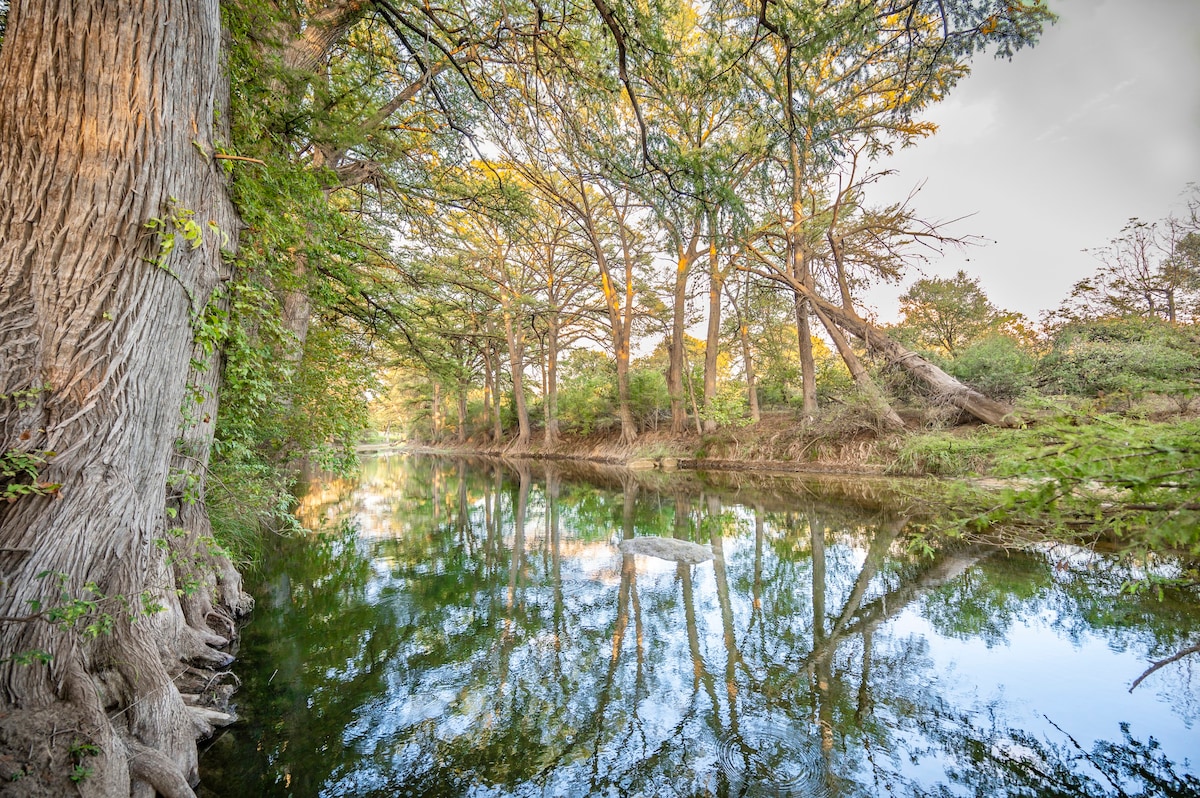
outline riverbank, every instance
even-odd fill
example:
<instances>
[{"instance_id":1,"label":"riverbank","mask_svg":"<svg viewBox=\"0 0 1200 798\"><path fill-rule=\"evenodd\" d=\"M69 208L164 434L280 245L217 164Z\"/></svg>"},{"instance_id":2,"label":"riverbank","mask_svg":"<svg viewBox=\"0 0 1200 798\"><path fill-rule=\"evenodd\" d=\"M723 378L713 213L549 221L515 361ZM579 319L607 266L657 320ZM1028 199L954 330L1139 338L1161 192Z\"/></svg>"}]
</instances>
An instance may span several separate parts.
<instances>
[{"instance_id":1,"label":"riverbank","mask_svg":"<svg viewBox=\"0 0 1200 798\"><path fill-rule=\"evenodd\" d=\"M405 442L397 444L364 444L360 452L394 449L416 452L555 460L574 460L639 469L708 469L839 473L888 474L887 461L905 435L880 435L873 430L827 424L801 424L790 414L768 414L759 424L725 428L705 435L691 430L676 435L668 430L643 431L634 443L621 442L619 431L599 432L584 436L565 434L549 445L540 434L524 446L512 435L497 441L487 438L472 438L462 441Z\"/></svg>"},{"instance_id":2,"label":"riverbank","mask_svg":"<svg viewBox=\"0 0 1200 798\"><path fill-rule=\"evenodd\" d=\"M1200 552L1200 418L1193 414L1149 417L1137 414L1061 409L1042 413L1036 423L1015 430L976 425L884 433L842 420L807 425L779 414L753 426L723 429L711 434L648 431L632 444L623 444L616 433L563 437L552 446L536 439L522 447L514 440L404 443L400 450L433 454L561 461L619 466L637 471L691 470L932 478L917 494L941 497L934 503L958 510L957 532L1003 529L1035 529L1038 536L1130 542L1146 549Z\"/></svg>"}]
</instances>

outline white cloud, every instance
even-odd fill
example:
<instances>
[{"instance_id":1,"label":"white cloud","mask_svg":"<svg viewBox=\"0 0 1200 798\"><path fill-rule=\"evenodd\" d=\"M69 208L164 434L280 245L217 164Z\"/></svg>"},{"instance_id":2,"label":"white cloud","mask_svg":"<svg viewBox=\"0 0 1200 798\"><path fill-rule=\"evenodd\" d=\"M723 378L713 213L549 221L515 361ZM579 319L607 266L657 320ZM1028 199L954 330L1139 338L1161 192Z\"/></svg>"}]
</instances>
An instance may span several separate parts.
<instances>
[{"instance_id":1,"label":"white cloud","mask_svg":"<svg viewBox=\"0 0 1200 798\"><path fill-rule=\"evenodd\" d=\"M1036 318L1040 310L1056 306L1074 282L1092 272L1096 263L1080 249L1103 245L1131 215L1153 220L1166 214L1186 183L1200 177L1200 2L1172 0L1111 1L1059 0L1051 5L1062 17L1033 50L1018 52L1012 62L981 60L946 102L932 109L928 118L941 127L936 135L881 165L899 172L880 186L893 200L925 180L916 206L929 218L955 218L978 212L955 230L995 239L998 244L964 253L951 252L929 272L951 274L960 267L980 277L996 303ZM884 315L892 301L876 298Z\"/></svg>"}]
</instances>

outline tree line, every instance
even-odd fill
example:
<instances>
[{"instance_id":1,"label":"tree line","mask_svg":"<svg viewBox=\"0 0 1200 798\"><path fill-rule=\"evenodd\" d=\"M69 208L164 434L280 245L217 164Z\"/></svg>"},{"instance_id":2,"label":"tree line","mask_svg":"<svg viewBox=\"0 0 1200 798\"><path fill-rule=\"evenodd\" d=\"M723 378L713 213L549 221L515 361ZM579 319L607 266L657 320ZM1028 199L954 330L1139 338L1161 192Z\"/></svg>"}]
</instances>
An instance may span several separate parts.
<instances>
[{"instance_id":1,"label":"tree line","mask_svg":"<svg viewBox=\"0 0 1200 798\"><path fill-rule=\"evenodd\" d=\"M523 444L539 421L545 445L555 445L561 428L583 436L603 429L712 432L717 426L757 424L764 409L811 418L808 394L813 385L821 405L853 409L865 427L882 431L903 426L898 412L925 425L963 417L960 407L943 413L944 397L928 390L863 339L852 340L837 331L809 334L813 384L806 383L795 298L734 247L714 273L694 270L684 280L656 246L665 236L648 212L640 218L643 243L632 278L634 345L622 397L615 345L603 323L604 287L588 281L592 261L582 244L571 250L571 230L559 224L543 250L533 230L518 234L521 243L508 247L497 227L491 240L502 281L476 259L488 247L469 230L448 229L428 251L437 264L458 276L437 285L454 285L449 294L413 296L434 328L418 356L397 360L372 408L375 427L419 440L507 440L508 430ZM994 306L977 279L960 270L952 278L923 277L912 282L900 297L900 321L873 328L987 397L1009 404L1036 393L1130 401L1151 392L1168 398L1182 411L1189 410L1197 385L1195 322L1200 305L1200 195L1190 186L1175 212L1154 223L1134 219L1105 246L1091 250L1099 262L1095 273L1075 284L1066 299L1036 321ZM677 354L672 323L678 313L695 331L708 318L704 339L683 333ZM560 218L551 204L524 209L539 224ZM896 280L906 263L901 255L888 261ZM676 359L683 362L681 385L672 387ZM873 282L863 279L846 293L852 295Z\"/></svg>"}]
</instances>

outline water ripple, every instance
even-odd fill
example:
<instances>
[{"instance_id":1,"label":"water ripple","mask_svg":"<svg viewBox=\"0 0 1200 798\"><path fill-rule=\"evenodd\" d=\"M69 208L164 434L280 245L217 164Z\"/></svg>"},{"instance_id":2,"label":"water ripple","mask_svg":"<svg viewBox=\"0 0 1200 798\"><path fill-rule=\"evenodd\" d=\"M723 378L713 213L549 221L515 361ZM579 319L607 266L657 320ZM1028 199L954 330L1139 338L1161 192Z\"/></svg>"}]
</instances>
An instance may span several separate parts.
<instances>
[{"instance_id":1,"label":"water ripple","mask_svg":"<svg viewBox=\"0 0 1200 798\"><path fill-rule=\"evenodd\" d=\"M717 755L719 768L729 783L731 796L792 796L808 798L827 798L832 794L826 774L818 737L769 720L744 720L737 733L726 732L719 741Z\"/></svg>"}]
</instances>

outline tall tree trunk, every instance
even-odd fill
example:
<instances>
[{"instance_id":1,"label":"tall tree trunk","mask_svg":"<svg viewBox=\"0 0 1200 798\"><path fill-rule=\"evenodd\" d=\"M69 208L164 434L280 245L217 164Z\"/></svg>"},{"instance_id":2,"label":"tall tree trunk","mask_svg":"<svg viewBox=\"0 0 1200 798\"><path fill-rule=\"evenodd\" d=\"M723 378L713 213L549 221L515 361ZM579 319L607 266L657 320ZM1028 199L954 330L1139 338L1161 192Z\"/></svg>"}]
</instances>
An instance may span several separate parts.
<instances>
[{"instance_id":1,"label":"tall tree trunk","mask_svg":"<svg viewBox=\"0 0 1200 798\"><path fill-rule=\"evenodd\" d=\"M692 415L697 435L703 434L702 421L702 415L697 401L692 369L684 351L684 370L687 375L686 383L688 396L692 409Z\"/></svg>"},{"instance_id":2,"label":"tall tree trunk","mask_svg":"<svg viewBox=\"0 0 1200 798\"><path fill-rule=\"evenodd\" d=\"M621 441L626 444L631 444L636 440L637 434L636 421L633 417L629 384L629 343L625 340L617 351L616 373L618 393L618 413L622 432Z\"/></svg>"},{"instance_id":3,"label":"tall tree trunk","mask_svg":"<svg viewBox=\"0 0 1200 798\"><path fill-rule=\"evenodd\" d=\"M503 423L501 403L502 397L502 378L495 326L493 320L489 319L486 323L487 341L484 348L485 376L490 374L488 381L491 386L491 403L490 407L493 427L493 441L499 443L503 436Z\"/></svg>"},{"instance_id":4,"label":"tall tree trunk","mask_svg":"<svg viewBox=\"0 0 1200 798\"><path fill-rule=\"evenodd\" d=\"M459 444L465 444L467 439L467 425L468 399L467 395L468 385L465 383L460 383L457 393L458 405L458 420L457 439Z\"/></svg>"},{"instance_id":5,"label":"tall tree trunk","mask_svg":"<svg viewBox=\"0 0 1200 798\"><path fill-rule=\"evenodd\" d=\"M743 355L743 364L747 391L750 416L753 423L761 422L761 412L758 398L752 348L747 325L743 320L739 318L739 332Z\"/></svg>"},{"instance_id":6,"label":"tall tree trunk","mask_svg":"<svg viewBox=\"0 0 1200 798\"><path fill-rule=\"evenodd\" d=\"M839 328L818 308L813 309L829 334L861 393L868 401L883 423L891 429L903 429L903 421L891 405L882 391L861 363ZM840 239L831 230L826 230L826 238L834 261L842 306L844 310L853 313L853 302L849 286Z\"/></svg>"},{"instance_id":7,"label":"tall tree trunk","mask_svg":"<svg viewBox=\"0 0 1200 798\"><path fill-rule=\"evenodd\" d=\"M559 321L557 312L552 312L548 318L546 364L545 370L546 380L544 395L544 442L547 447L553 447L559 440L559 427L557 398L557 371L559 352Z\"/></svg>"},{"instance_id":8,"label":"tall tree trunk","mask_svg":"<svg viewBox=\"0 0 1200 798\"><path fill-rule=\"evenodd\" d=\"M758 399L754 363L753 348L750 340L748 325L750 288L748 272L747 279L740 298L746 303L746 307L740 307L738 303L739 297L730 291L728 281L722 282L724 287L738 327L740 344L742 349L744 373L747 388L748 404L751 420L754 424L761 421L761 412Z\"/></svg>"},{"instance_id":9,"label":"tall tree trunk","mask_svg":"<svg viewBox=\"0 0 1200 798\"><path fill-rule=\"evenodd\" d=\"M505 332L509 353L509 358L514 400L514 408L517 416L518 428L517 446L521 448L528 446L530 439L530 421L524 394L524 328L521 319L515 319L513 311L506 305L503 315Z\"/></svg>"},{"instance_id":10,"label":"tall tree trunk","mask_svg":"<svg viewBox=\"0 0 1200 798\"><path fill-rule=\"evenodd\" d=\"M493 368L493 376L492 407L494 441L499 442L503 439L502 394L502 377L499 353L493 346L492 350Z\"/></svg>"},{"instance_id":11,"label":"tall tree trunk","mask_svg":"<svg viewBox=\"0 0 1200 798\"><path fill-rule=\"evenodd\" d=\"M803 236L802 186L803 170L799 147L793 130L790 146L790 163L792 187L791 220L787 237L788 268L791 276L804 287L810 288L812 284L810 264ZM806 293L798 291L794 297L799 352L802 376L802 411L805 418L811 420L817 412L816 377L809 319L809 305Z\"/></svg>"},{"instance_id":12,"label":"tall tree trunk","mask_svg":"<svg viewBox=\"0 0 1200 798\"><path fill-rule=\"evenodd\" d=\"M135 5L108 0L15 0L0 58L0 364L0 443L4 452L53 453L38 480L61 485L56 496L28 496L0 506L0 553L5 577L0 605L0 748L26 764L28 782L57 785L71 793L68 745L82 741L98 746L91 777L77 787L84 795L189 795L197 777L195 735L205 729L186 708L165 664L196 652L180 650L179 628L188 623L176 591L178 574L169 560L165 496L173 444L180 430L194 326L220 276L220 242L212 235L197 249L181 244L164 253L164 235L181 236L185 217L236 229L220 170L202 153L214 151L213 112L222 105L219 8L216 0L171 0ZM65 596L97 602L76 627L29 615L31 607L54 608ZM50 654L50 662L23 666L16 655L38 651ZM162 612L131 612L121 601L144 608L143 599L161 604ZM79 630L87 623L108 631L91 640ZM191 639L213 640L213 630L198 627ZM54 736L52 727L80 729L79 735Z\"/></svg>"},{"instance_id":13,"label":"tall tree trunk","mask_svg":"<svg viewBox=\"0 0 1200 798\"><path fill-rule=\"evenodd\" d=\"M691 237L685 249L680 241L673 296L672 332L669 348L669 362L667 380L671 405L672 433L677 435L685 431L687 424L687 415L684 386L686 309L687 303L687 282L691 266L699 256L698 246L700 233L700 224L698 219L692 228Z\"/></svg>"},{"instance_id":14,"label":"tall tree trunk","mask_svg":"<svg viewBox=\"0 0 1200 798\"><path fill-rule=\"evenodd\" d=\"M431 416L433 435L434 440L438 439L440 435L442 427L441 412L441 384L435 381L432 386L431 411Z\"/></svg>"},{"instance_id":15,"label":"tall tree trunk","mask_svg":"<svg viewBox=\"0 0 1200 798\"><path fill-rule=\"evenodd\" d=\"M625 309L622 313L622 298L617 292L609 265L601 246L597 243L595 249L612 337L616 367L618 410L622 433L622 444L632 444L637 438L636 424L631 409L628 377L630 353L629 333L632 298L632 275L627 272L625 290ZM593 233L593 241L602 241L598 234Z\"/></svg>"},{"instance_id":16,"label":"tall tree trunk","mask_svg":"<svg viewBox=\"0 0 1200 798\"><path fill-rule=\"evenodd\" d=\"M802 382L802 412L805 418L810 420L815 417L817 410L815 360L813 352L809 314L809 300L802 292L796 291L794 297L797 336ZM792 274L798 280L803 280L804 271L807 267L805 259L789 243L789 257L792 263Z\"/></svg>"},{"instance_id":17,"label":"tall tree trunk","mask_svg":"<svg viewBox=\"0 0 1200 798\"><path fill-rule=\"evenodd\" d=\"M485 425L490 424L493 406L492 405L492 393L493 385L491 347L489 342L482 347L482 356L484 371L483 400L483 407L485 418Z\"/></svg>"},{"instance_id":18,"label":"tall tree trunk","mask_svg":"<svg viewBox=\"0 0 1200 798\"><path fill-rule=\"evenodd\" d=\"M721 314L722 275L720 270L715 214L709 214L709 248L710 272L709 299L703 383L703 401L705 413L702 429L706 432L716 432L717 422L712 416L713 406L717 393L717 368Z\"/></svg>"}]
</instances>

